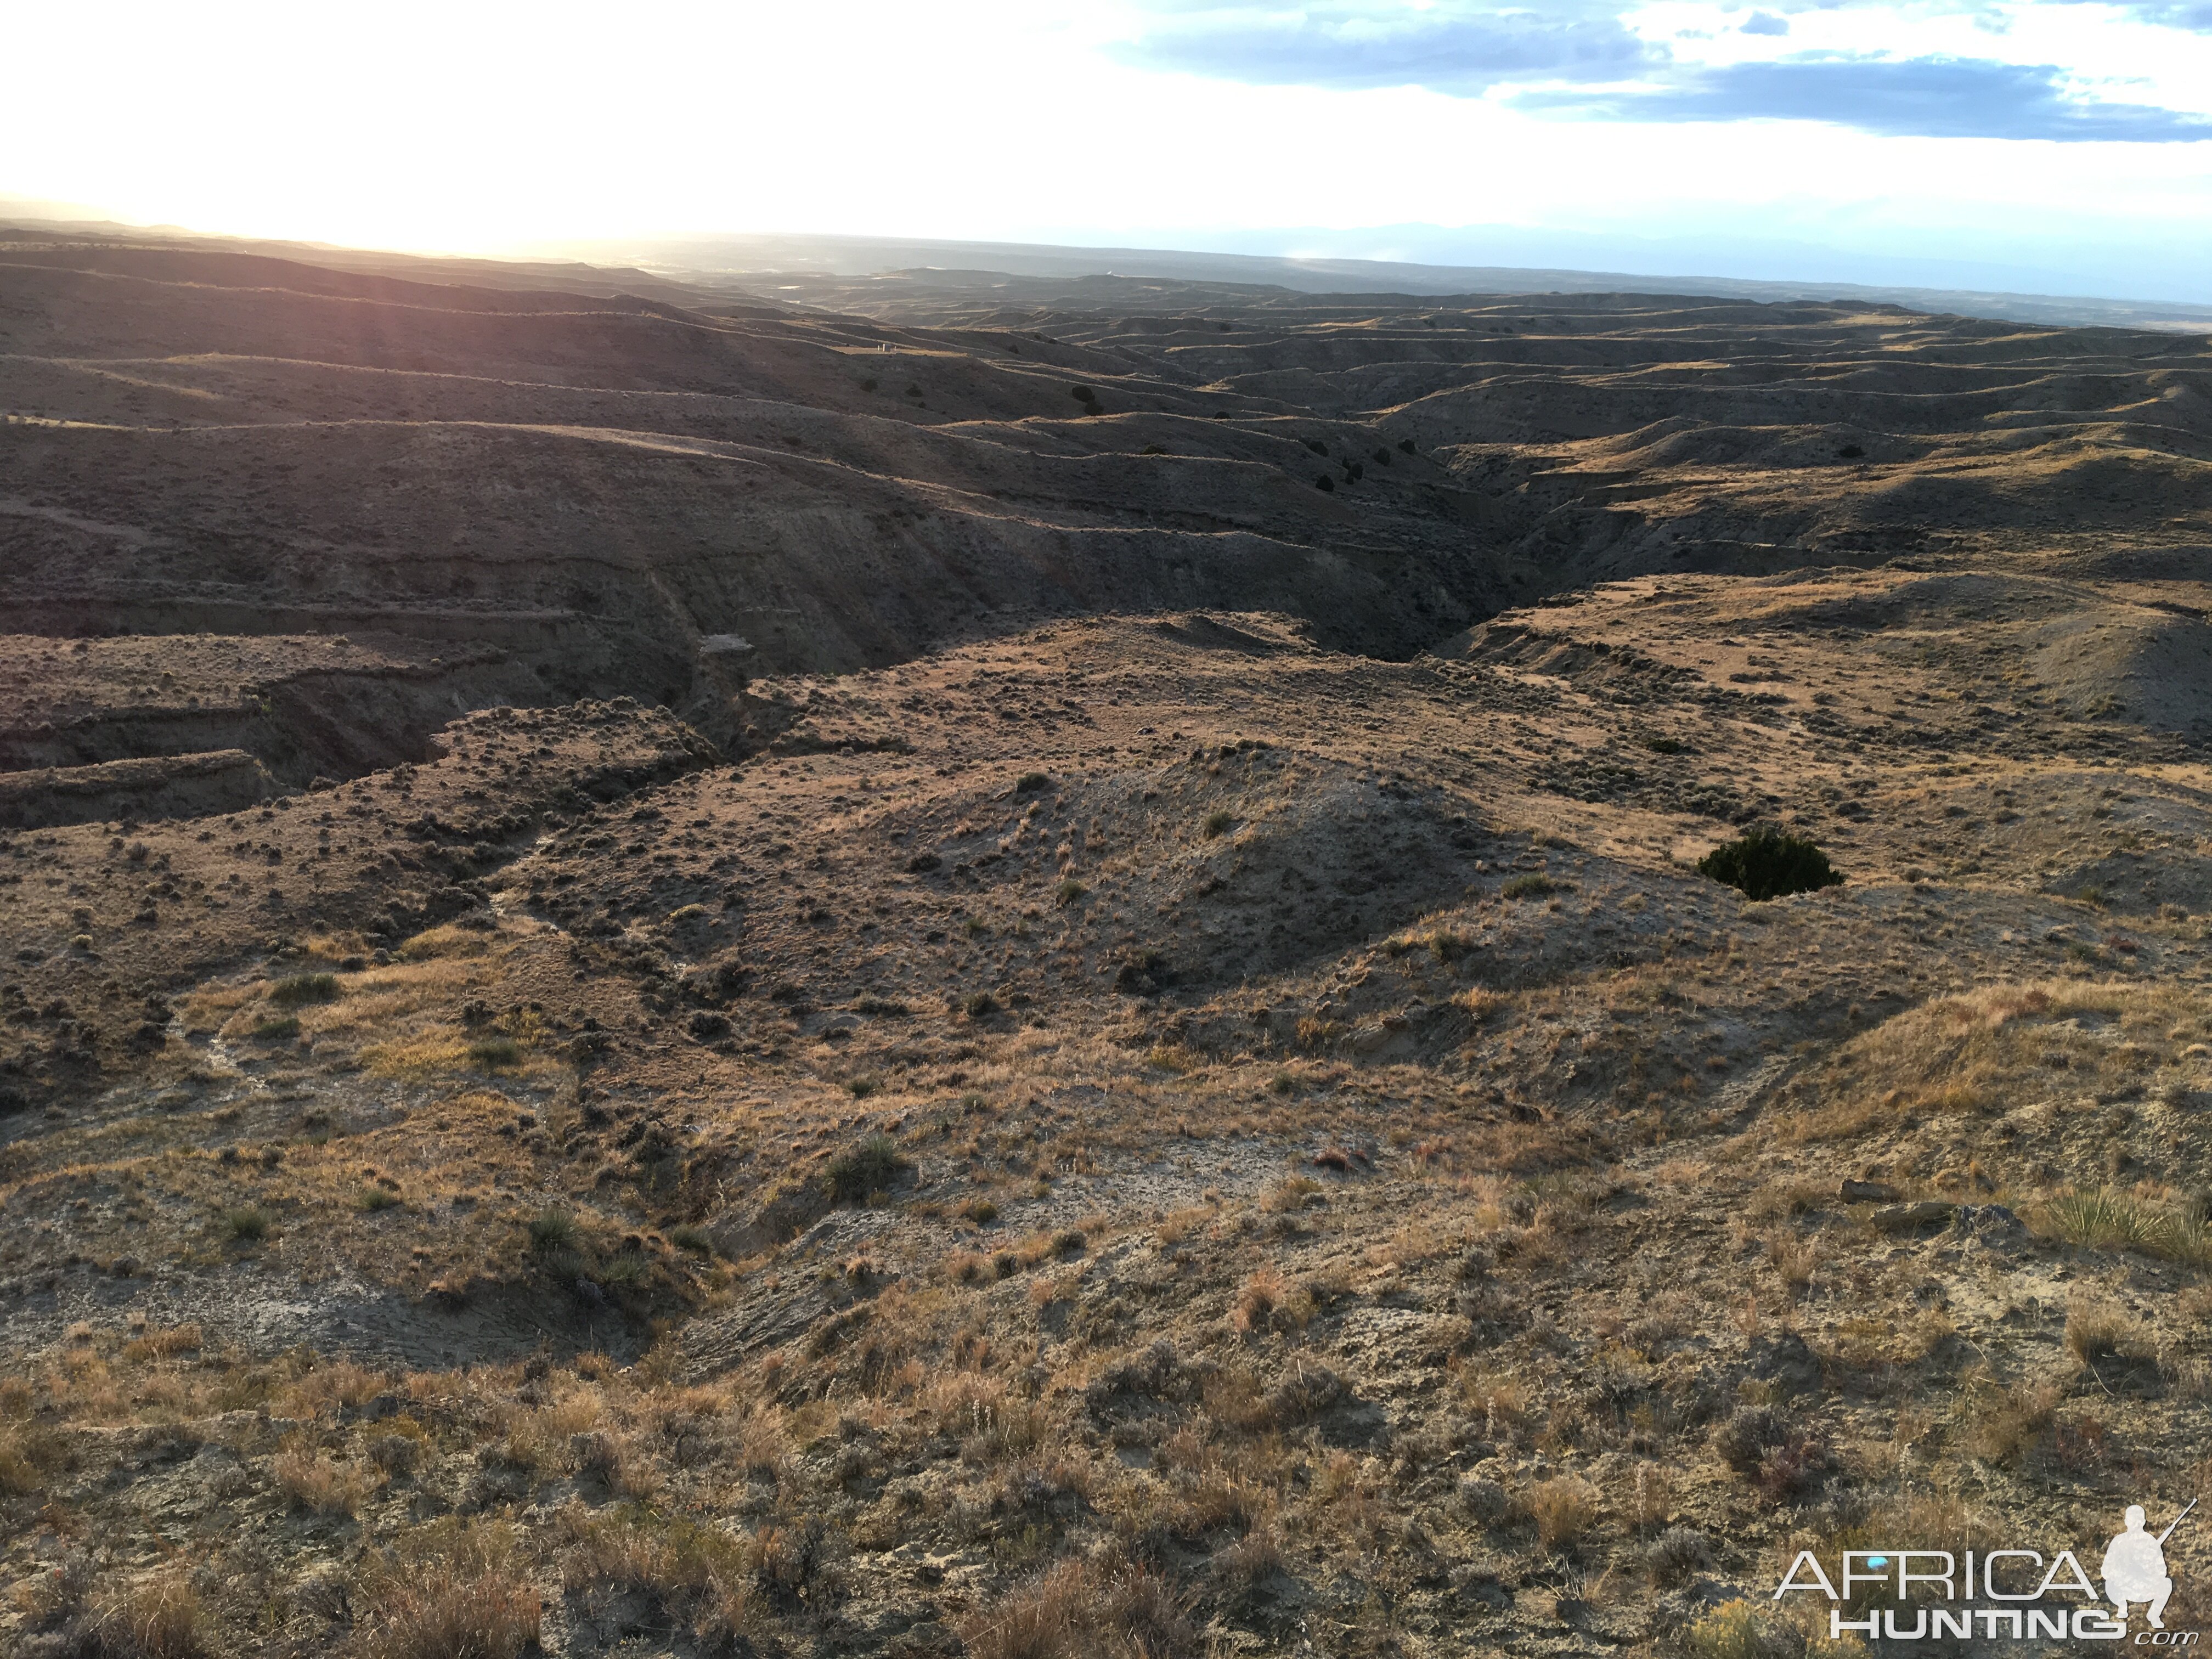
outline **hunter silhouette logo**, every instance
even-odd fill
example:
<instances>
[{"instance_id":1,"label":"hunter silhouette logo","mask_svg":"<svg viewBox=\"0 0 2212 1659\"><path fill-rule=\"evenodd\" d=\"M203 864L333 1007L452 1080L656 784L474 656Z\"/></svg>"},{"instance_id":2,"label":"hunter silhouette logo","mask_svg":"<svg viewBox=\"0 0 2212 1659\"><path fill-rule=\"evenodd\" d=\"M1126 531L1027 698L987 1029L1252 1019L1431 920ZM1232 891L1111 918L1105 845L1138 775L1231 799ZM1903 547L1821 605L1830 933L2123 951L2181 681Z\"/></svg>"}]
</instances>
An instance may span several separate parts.
<instances>
[{"instance_id":1,"label":"hunter silhouette logo","mask_svg":"<svg viewBox=\"0 0 2212 1659\"><path fill-rule=\"evenodd\" d=\"M1902 1642L1948 1638L2018 1642L2057 1639L2121 1641L2128 1638L2130 1608L2142 1607L2148 1628L2135 1635L2133 1646L2184 1647L2197 1644L2198 1632L2166 1632L2163 1616L2175 1586L2164 1557L2164 1545L2197 1504L2194 1498L2160 1533L2151 1534L2143 1506L2130 1505L2100 1562L2103 1597L2070 1548L2051 1557L2032 1549L1860 1549L1843 1552L1834 1578L1812 1550L1799 1551L1773 1595L1777 1601L1795 1592L1822 1595L1832 1603L1829 1633L1832 1640L1847 1633Z\"/></svg>"},{"instance_id":2,"label":"hunter silhouette logo","mask_svg":"<svg viewBox=\"0 0 2212 1659\"><path fill-rule=\"evenodd\" d=\"M2130 1603L2148 1602L2148 1622L2154 1630L2164 1630L2163 1612L2174 1588L2164 1562L2163 1544L2197 1502L2193 1498L2179 1516L2154 1538L2145 1531L2146 1512L2141 1505L2130 1505L2124 1516L2124 1530L2112 1540L2100 1565L2106 1599L2112 1602L2123 1622L2128 1618Z\"/></svg>"}]
</instances>

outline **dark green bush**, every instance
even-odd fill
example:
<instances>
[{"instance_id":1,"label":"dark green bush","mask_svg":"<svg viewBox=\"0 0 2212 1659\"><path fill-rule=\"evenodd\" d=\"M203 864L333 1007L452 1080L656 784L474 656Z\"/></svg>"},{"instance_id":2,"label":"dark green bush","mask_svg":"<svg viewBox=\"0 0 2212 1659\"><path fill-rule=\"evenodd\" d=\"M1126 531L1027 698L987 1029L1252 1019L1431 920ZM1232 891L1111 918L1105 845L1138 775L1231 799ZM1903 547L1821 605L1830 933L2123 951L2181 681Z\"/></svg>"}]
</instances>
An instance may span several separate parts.
<instances>
[{"instance_id":1,"label":"dark green bush","mask_svg":"<svg viewBox=\"0 0 2212 1659\"><path fill-rule=\"evenodd\" d=\"M482 1069L497 1071L515 1068L522 1063L525 1051L521 1044L513 1038L503 1036L491 1036L471 1042L466 1052L471 1062Z\"/></svg>"},{"instance_id":2,"label":"dark green bush","mask_svg":"<svg viewBox=\"0 0 2212 1659\"><path fill-rule=\"evenodd\" d=\"M1410 439L1404 439L1400 441L1397 446L1401 452L1410 455L1415 453L1415 445L1413 441Z\"/></svg>"},{"instance_id":3,"label":"dark green bush","mask_svg":"<svg viewBox=\"0 0 2212 1659\"><path fill-rule=\"evenodd\" d=\"M1308 440L1305 446L1315 454L1325 456L1328 453L1326 444L1317 440Z\"/></svg>"},{"instance_id":4,"label":"dark green bush","mask_svg":"<svg viewBox=\"0 0 2212 1659\"><path fill-rule=\"evenodd\" d=\"M541 1256L547 1256L574 1249L578 1230L574 1218L566 1212L549 1208L532 1220L528 1227L531 1251Z\"/></svg>"},{"instance_id":5,"label":"dark green bush","mask_svg":"<svg viewBox=\"0 0 2212 1659\"><path fill-rule=\"evenodd\" d=\"M1076 385L1070 387L1071 394L1078 403L1088 405L1097 402L1097 394L1093 389L1085 385Z\"/></svg>"},{"instance_id":6,"label":"dark green bush","mask_svg":"<svg viewBox=\"0 0 2212 1659\"><path fill-rule=\"evenodd\" d=\"M265 1237L270 1224L270 1217L258 1206L248 1205L227 1210L223 1216L223 1231L227 1238L243 1243L256 1243Z\"/></svg>"},{"instance_id":7,"label":"dark green bush","mask_svg":"<svg viewBox=\"0 0 2212 1659\"><path fill-rule=\"evenodd\" d=\"M338 982L332 974L323 972L291 976L278 981L269 993L269 1000L277 1006L291 1008L311 1003L325 1003L336 1000L339 994Z\"/></svg>"},{"instance_id":8,"label":"dark green bush","mask_svg":"<svg viewBox=\"0 0 2212 1659\"><path fill-rule=\"evenodd\" d=\"M1766 827L1719 846L1696 866L1700 873L1737 888L1756 902L1843 884L1844 878L1832 868L1826 854L1811 841Z\"/></svg>"},{"instance_id":9,"label":"dark green bush","mask_svg":"<svg viewBox=\"0 0 2212 1659\"><path fill-rule=\"evenodd\" d=\"M827 1167L824 1176L832 1199L838 1201L857 1201L888 1187L909 1165L889 1135L878 1133L834 1157Z\"/></svg>"},{"instance_id":10,"label":"dark green bush","mask_svg":"<svg viewBox=\"0 0 2212 1659\"><path fill-rule=\"evenodd\" d=\"M1048 774L1040 771L1031 771L1021 775L1016 781L1015 789L1018 793L1038 793L1052 787L1052 780Z\"/></svg>"},{"instance_id":11,"label":"dark green bush","mask_svg":"<svg viewBox=\"0 0 2212 1659\"><path fill-rule=\"evenodd\" d=\"M1315 483L1316 488L1324 492L1333 492L1335 487L1334 480L1328 475L1322 474L1316 476Z\"/></svg>"}]
</instances>

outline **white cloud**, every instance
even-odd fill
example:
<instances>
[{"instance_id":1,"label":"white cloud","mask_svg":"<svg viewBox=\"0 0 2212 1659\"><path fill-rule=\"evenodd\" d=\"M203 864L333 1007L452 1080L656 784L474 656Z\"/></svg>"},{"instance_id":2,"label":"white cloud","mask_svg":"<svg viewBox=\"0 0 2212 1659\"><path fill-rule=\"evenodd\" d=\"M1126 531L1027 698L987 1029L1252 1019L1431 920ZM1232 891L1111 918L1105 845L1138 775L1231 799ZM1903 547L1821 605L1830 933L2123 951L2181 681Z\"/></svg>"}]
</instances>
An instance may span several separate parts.
<instances>
[{"instance_id":1,"label":"white cloud","mask_svg":"<svg viewBox=\"0 0 2212 1659\"><path fill-rule=\"evenodd\" d=\"M882 0L815 0L807 7L658 0L625 9L400 2L373 9L240 4L21 8L9 23L10 91L0 106L0 191L86 201L138 220L405 246L490 248L555 237L751 228L984 238L1184 239L1286 226L1526 225L1658 236L1772 234L1903 254L2021 258L2094 237L2116 248L2212 243L2212 144L2039 143L1878 136L1815 123L1698 121L1636 125L1528 114L1496 90L1465 97L1400 87L1260 85L1115 61L1161 16L1121 0L971 0L927 8ZM2052 64L2122 102L2202 110L2212 92L2212 41L2106 6L1762 5L1790 33L1745 34L1753 8L1664 2L1621 11L1593 3L1572 13L1716 70L1812 50ZM1369 27L1418 21L1405 7L1368 6Z\"/></svg>"}]
</instances>

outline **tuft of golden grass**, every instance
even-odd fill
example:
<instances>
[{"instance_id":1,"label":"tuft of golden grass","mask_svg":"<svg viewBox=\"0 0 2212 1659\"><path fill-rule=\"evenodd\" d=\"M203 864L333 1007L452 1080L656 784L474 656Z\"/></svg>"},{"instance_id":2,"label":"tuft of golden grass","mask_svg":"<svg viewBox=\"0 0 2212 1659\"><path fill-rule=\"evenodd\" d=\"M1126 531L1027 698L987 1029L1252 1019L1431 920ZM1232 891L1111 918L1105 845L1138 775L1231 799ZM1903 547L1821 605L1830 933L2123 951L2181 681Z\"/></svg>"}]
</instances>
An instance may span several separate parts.
<instances>
[{"instance_id":1,"label":"tuft of golden grass","mask_svg":"<svg viewBox=\"0 0 2212 1659\"><path fill-rule=\"evenodd\" d=\"M1284 1310L1291 1295L1287 1283L1279 1270L1270 1263L1251 1273L1242 1284L1232 1305L1230 1324L1238 1333L1249 1334L1267 1332L1278 1311Z\"/></svg>"},{"instance_id":2,"label":"tuft of golden grass","mask_svg":"<svg viewBox=\"0 0 2212 1659\"><path fill-rule=\"evenodd\" d=\"M1820 1260L1820 1252L1814 1242L1788 1232L1778 1232L1769 1239L1766 1248L1767 1260L1791 1291L1802 1291L1810 1285Z\"/></svg>"},{"instance_id":3,"label":"tuft of golden grass","mask_svg":"<svg viewBox=\"0 0 2212 1659\"><path fill-rule=\"evenodd\" d=\"M1549 1550L1571 1546L1594 1525L1600 1513L1601 1495L1592 1483L1575 1475L1559 1475L1538 1483L1525 1493L1522 1505L1535 1524L1539 1543Z\"/></svg>"},{"instance_id":4,"label":"tuft of golden grass","mask_svg":"<svg viewBox=\"0 0 2212 1659\"><path fill-rule=\"evenodd\" d=\"M2136 1356L2148 1352L2148 1334L2138 1319L2119 1304L2105 1298L2083 1297L2069 1304L2064 1327L2064 1343L2069 1352L2084 1366L2094 1365L2098 1360L2120 1355Z\"/></svg>"},{"instance_id":5,"label":"tuft of golden grass","mask_svg":"<svg viewBox=\"0 0 2212 1659\"><path fill-rule=\"evenodd\" d=\"M1478 986L1468 988L1455 994L1451 999L1452 1003L1466 1012L1475 1024L1481 1024L1506 1006L1506 999L1497 993Z\"/></svg>"},{"instance_id":6,"label":"tuft of golden grass","mask_svg":"<svg viewBox=\"0 0 2212 1659\"><path fill-rule=\"evenodd\" d=\"M1739 1598L1718 1606L1693 1621L1681 1636L1682 1648L1688 1659L1766 1659L1769 1654L1782 1651L1767 1640L1757 1611L1747 1601Z\"/></svg>"},{"instance_id":7,"label":"tuft of golden grass","mask_svg":"<svg viewBox=\"0 0 2212 1659\"><path fill-rule=\"evenodd\" d=\"M297 1449L280 1452L272 1463L272 1474L279 1489L294 1506L327 1516L351 1516L357 1510L366 1493L365 1485L357 1471L317 1453Z\"/></svg>"},{"instance_id":8,"label":"tuft of golden grass","mask_svg":"<svg viewBox=\"0 0 2212 1659\"><path fill-rule=\"evenodd\" d=\"M542 1625L542 1599L523 1577L511 1571L489 1571L455 1579L424 1565L387 1583L379 1591L370 1628L361 1649L368 1659L514 1659L538 1643Z\"/></svg>"},{"instance_id":9,"label":"tuft of golden grass","mask_svg":"<svg viewBox=\"0 0 2212 1659\"><path fill-rule=\"evenodd\" d=\"M288 1393L295 1409L306 1415L315 1415L325 1406L332 1404L357 1408L386 1390L392 1380L383 1372L373 1370L349 1358L337 1358L313 1366L293 1382Z\"/></svg>"},{"instance_id":10,"label":"tuft of golden grass","mask_svg":"<svg viewBox=\"0 0 2212 1659\"><path fill-rule=\"evenodd\" d=\"M1109 1569L1085 1560L1067 1559L1004 1595L994 1606L964 1621L960 1632L970 1659L1090 1659L1106 1654L1143 1654L1149 1659L1176 1659L1194 1650L1195 1638L1172 1591L1162 1577L1139 1568Z\"/></svg>"},{"instance_id":11,"label":"tuft of golden grass","mask_svg":"<svg viewBox=\"0 0 2212 1659\"><path fill-rule=\"evenodd\" d=\"M167 1570L97 1598L91 1611L90 1629L97 1652L118 1659L203 1659L210 1652L206 1638L206 1617L196 1591L182 1570Z\"/></svg>"},{"instance_id":12,"label":"tuft of golden grass","mask_svg":"<svg viewBox=\"0 0 2212 1659\"><path fill-rule=\"evenodd\" d=\"M0 1430L0 1495L27 1496L40 1491L44 1484L40 1470L18 1429Z\"/></svg>"},{"instance_id":13,"label":"tuft of golden grass","mask_svg":"<svg viewBox=\"0 0 2212 1659\"><path fill-rule=\"evenodd\" d=\"M196 1322L160 1330L150 1330L126 1342L120 1356L128 1363L141 1364L174 1358L182 1354L198 1351L202 1346L202 1328Z\"/></svg>"}]
</instances>

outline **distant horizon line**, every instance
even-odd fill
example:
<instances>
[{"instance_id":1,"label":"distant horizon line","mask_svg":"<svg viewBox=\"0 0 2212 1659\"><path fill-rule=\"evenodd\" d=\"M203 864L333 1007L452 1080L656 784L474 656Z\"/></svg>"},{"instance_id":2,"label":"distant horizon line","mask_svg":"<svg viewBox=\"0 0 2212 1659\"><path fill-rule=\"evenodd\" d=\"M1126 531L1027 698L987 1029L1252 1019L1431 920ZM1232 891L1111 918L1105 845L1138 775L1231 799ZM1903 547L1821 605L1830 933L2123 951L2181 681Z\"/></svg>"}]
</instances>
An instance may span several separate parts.
<instances>
[{"instance_id":1,"label":"distant horizon line","mask_svg":"<svg viewBox=\"0 0 2212 1659\"><path fill-rule=\"evenodd\" d=\"M2183 301L2084 290L2011 289L1993 284L1946 287L1935 283L1873 282L1839 276L1749 276L1678 270L1633 270L1569 264L1477 264L1383 256L1305 252L1266 253L1131 242L1059 242L841 232L737 231L684 231L629 236L562 238L521 246L546 248L682 242L805 241L918 249L951 248L1239 261L1258 266L1279 264L1315 270L1366 265L1380 270L1479 275L1514 274L1534 276L1623 277L1640 282L1701 283L1833 289L1860 294L1905 289L2029 299L2085 301L2212 314L2212 300ZM1881 256L1898 264L1962 264L1969 262ZM983 267L923 264L902 269L980 270ZM1152 273L1099 270L1090 275L1136 276ZM787 268L763 266L741 268L769 275ZM883 273L856 271L836 273L854 276Z\"/></svg>"},{"instance_id":2,"label":"distant horizon line","mask_svg":"<svg viewBox=\"0 0 2212 1659\"><path fill-rule=\"evenodd\" d=\"M490 252L213 231L172 223L137 223L88 205L0 194L0 222L328 252L527 265L558 258L605 269L611 255L647 274L670 279L782 274L863 277L902 270L970 270L1035 280L1077 280L1094 276L1188 282L1266 281L1298 291L1441 298L1456 293L1643 292L1740 300L1849 299L2011 320L2069 321L2062 313L2087 307L2117 314L2081 317L2076 323L2212 330L2212 299L2192 301L1960 280L1980 262L1899 256L1834 256L1905 269L1923 267L1926 276L1869 281L1863 276L1747 276L1690 270L1637 270L1580 264L1480 263L1319 251L1288 252L1168 246L1162 240L1048 241L842 231L684 230L529 239ZM1017 268L916 259L913 264L824 270L818 262L701 266L665 258L678 249L748 246L928 253L958 250L1012 257ZM1632 235L1523 228L1404 225L1342 232L1306 228L1236 233L1218 240L1358 239L1398 232L1446 236L1496 236L1669 246ZM1988 273L2066 279L2065 274L1989 263ZM1107 258L1141 262L1154 269L1105 269ZM1338 279L1323 286L1279 281L1285 276ZM1802 254L1834 252L1812 244L1780 244ZM1504 278L1526 279L1528 288L1482 286Z\"/></svg>"}]
</instances>

